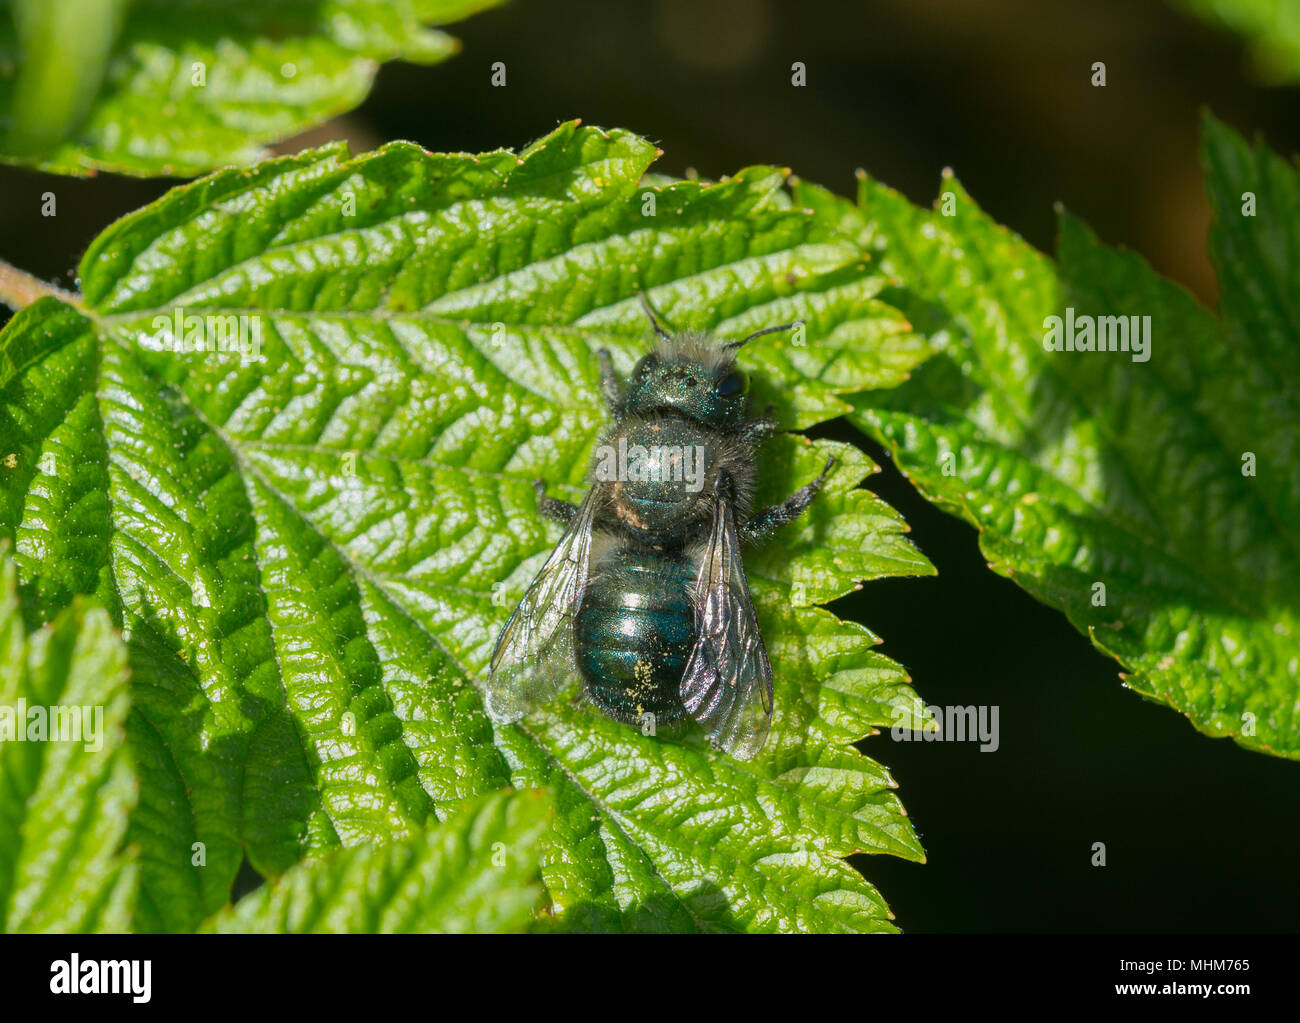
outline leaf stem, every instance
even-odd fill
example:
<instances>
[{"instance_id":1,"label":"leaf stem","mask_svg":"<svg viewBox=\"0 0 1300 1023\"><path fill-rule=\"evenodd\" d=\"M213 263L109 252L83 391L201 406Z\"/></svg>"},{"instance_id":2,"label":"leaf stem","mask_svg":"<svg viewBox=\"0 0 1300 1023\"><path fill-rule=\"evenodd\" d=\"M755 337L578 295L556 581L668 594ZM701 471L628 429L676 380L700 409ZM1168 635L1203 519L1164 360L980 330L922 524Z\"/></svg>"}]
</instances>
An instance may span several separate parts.
<instances>
[{"instance_id":1,"label":"leaf stem","mask_svg":"<svg viewBox=\"0 0 1300 1023\"><path fill-rule=\"evenodd\" d=\"M19 269L0 259L0 301L16 311L46 296L52 296L79 308L83 303L79 295L61 289Z\"/></svg>"}]
</instances>

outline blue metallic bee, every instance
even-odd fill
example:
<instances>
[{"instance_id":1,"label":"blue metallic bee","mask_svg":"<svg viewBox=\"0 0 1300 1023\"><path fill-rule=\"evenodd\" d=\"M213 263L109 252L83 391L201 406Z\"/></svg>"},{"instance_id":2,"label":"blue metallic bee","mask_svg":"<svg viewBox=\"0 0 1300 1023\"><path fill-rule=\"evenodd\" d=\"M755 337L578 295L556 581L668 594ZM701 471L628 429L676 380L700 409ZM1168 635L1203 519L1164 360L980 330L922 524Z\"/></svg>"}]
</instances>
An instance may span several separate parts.
<instances>
[{"instance_id":1,"label":"blue metallic bee","mask_svg":"<svg viewBox=\"0 0 1300 1023\"><path fill-rule=\"evenodd\" d=\"M740 555L740 544L761 539L806 511L834 463L830 458L820 476L779 504L750 515L759 443L779 429L775 419L747 417L748 380L736 364L736 351L754 337L795 327L793 323L767 328L736 342L720 343L703 333L666 334L641 296L658 344L636 366L623 390L606 351L599 352L603 391L614 421L597 450L592 486L579 506L547 496L542 481L537 482L540 512L567 523L566 531L503 628L491 658L486 707L495 721L512 722L558 695L577 668L585 698L614 720L664 725L690 718L702 725L715 746L742 760L752 758L766 742L773 705L773 672L758 627Z\"/></svg>"}]
</instances>

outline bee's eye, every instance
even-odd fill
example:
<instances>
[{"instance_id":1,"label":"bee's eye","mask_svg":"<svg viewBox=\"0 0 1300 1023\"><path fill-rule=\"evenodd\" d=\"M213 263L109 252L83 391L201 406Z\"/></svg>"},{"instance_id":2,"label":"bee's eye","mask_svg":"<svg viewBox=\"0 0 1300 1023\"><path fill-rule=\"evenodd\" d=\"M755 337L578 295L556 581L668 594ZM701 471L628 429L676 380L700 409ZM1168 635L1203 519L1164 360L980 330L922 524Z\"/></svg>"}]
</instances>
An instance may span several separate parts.
<instances>
[{"instance_id":1,"label":"bee's eye","mask_svg":"<svg viewBox=\"0 0 1300 1023\"><path fill-rule=\"evenodd\" d=\"M658 363L658 359L653 352L644 356L634 367L631 372L629 379L633 381L641 381L645 379Z\"/></svg>"},{"instance_id":2,"label":"bee's eye","mask_svg":"<svg viewBox=\"0 0 1300 1023\"><path fill-rule=\"evenodd\" d=\"M733 370L715 384L715 390L718 395L725 398L735 397L745 392L747 385L747 380L745 374L739 370Z\"/></svg>"}]
</instances>

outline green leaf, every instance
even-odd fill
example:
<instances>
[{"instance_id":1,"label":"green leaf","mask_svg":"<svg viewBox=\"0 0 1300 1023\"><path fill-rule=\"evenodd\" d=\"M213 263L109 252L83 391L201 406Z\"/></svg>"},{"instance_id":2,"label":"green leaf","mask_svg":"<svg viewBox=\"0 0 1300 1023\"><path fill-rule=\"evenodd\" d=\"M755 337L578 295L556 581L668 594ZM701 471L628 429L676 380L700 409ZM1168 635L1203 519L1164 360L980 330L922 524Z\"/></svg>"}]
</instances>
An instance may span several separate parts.
<instances>
[{"instance_id":1,"label":"green leaf","mask_svg":"<svg viewBox=\"0 0 1300 1023\"><path fill-rule=\"evenodd\" d=\"M1277 84L1300 80L1300 6L1292 0L1177 0L1178 6L1206 21L1234 31L1246 38L1256 69L1267 82Z\"/></svg>"},{"instance_id":2,"label":"green leaf","mask_svg":"<svg viewBox=\"0 0 1300 1023\"><path fill-rule=\"evenodd\" d=\"M362 103L381 63L394 60L433 65L458 51L457 40L430 26L450 23L495 5L501 0L277 0L271 4L236 0L134 0L123 9L122 0L0 0L0 114L9 114L0 124L0 159L32 165L49 172L83 175L105 170L130 174L188 176L221 166L251 163L268 155L264 146L300 133Z\"/></svg>"},{"instance_id":3,"label":"green leaf","mask_svg":"<svg viewBox=\"0 0 1300 1023\"><path fill-rule=\"evenodd\" d=\"M906 540L901 518L857 483L877 467L855 449L781 436L764 453L762 499L778 499L815 476L832 449L841 459L812 512L746 559L777 679L774 731L761 758L742 764L711 751L699 736L648 736L561 701L514 727L490 724L478 689L496 633L561 531L538 517L533 478L575 497L605 420L594 351L605 346L625 373L650 342L636 294L644 288L669 324L738 336L779 321L804 320L804 340L771 334L746 346L743 358L786 423L803 426L849 408L840 393L897 384L929 349L877 294L887 284L852 242L826 232L812 212L793 206L779 171L753 167L719 183L640 184L657 150L639 137L567 124L520 154L433 155L401 142L353 160L335 146L196 181L113 226L92 244L81 265L85 310L45 300L18 313L1 339L0 435L14 438L18 467L0 488L0 530L11 533L34 605L53 609L78 592L97 592L119 611L131 642L140 743L154 751L146 786L157 807L143 882L172 928L219 909L244 852L263 875L280 874L307 852L400 840L447 816L468 798L507 786L556 790L556 838L542 869L559 927L620 929L891 930L885 902L842 858L857 851L923 857L886 770L850 745L878 726L926 714L900 666L873 651L877 637L816 607L872 577L933 571ZM244 331L246 362L229 340L206 352L170 344L177 317L221 314ZM197 873L177 854L205 841L208 867ZM163 819L181 820L194 834L161 836ZM43 453L55 453L54 475L37 471Z\"/></svg>"},{"instance_id":4,"label":"green leaf","mask_svg":"<svg viewBox=\"0 0 1300 1023\"><path fill-rule=\"evenodd\" d=\"M953 213L919 211L896 194L864 178L858 212L836 209L900 280L895 299L944 351L898 390L860 395L853 420L892 449L901 467L926 495L976 525L990 565L1048 604L1060 605L1075 625L1128 670L1128 685L1185 713L1198 729L1260 751L1300 758L1300 481L1296 445L1300 405L1300 195L1296 170L1260 146L1252 149L1222 124L1206 120L1204 154L1215 217L1210 246L1224 292L1217 318L1135 256L1105 247L1075 218L1063 216L1058 265L990 221L950 177L942 183ZM1135 352L1045 351L1048 320L1071 309L1076 316L1150 316L1149 361L1135 361ZM1244 215L1247 192L1254 196L1255 215Z\"/></svg>"},{"instance_id":5,"label":"green leaf","mask_svg":"<svg viewBox=\"0 0 1300 1023\"><path fill-rule=\"evenodd\" d=\"M22 70L13 85L11 127L4 147L15 154L34 156L57 146L88 113L102 82L110 51L116 39L126 4L124 0L13 0L12 9L16 48L22 55Z\"/></svg>"},{"instance_id":6,"label":"green leaf","mask_svg":"<svg viewBox=\"0 0 1300 1023\"><path fill-rule=\"evenodd\" d=\"M105 611L79 598L44 625L29 631L19 608L15 563L6 543L0 542L0 931L69 933L120 932L126 928L136 882L136 868L123 848L127 817L135 801L136 782L124 750L123 727L128 705L126 649Z\"/></svg>"},{"instance_id":7,"label":"green leaf","mask_svg":"<svg viewBox=\"0 0 1300 1023\"><path fill-rule=\"evenodd\" d=\"M473 803L442 825L394 843L341 850L296 865L276 881L269 882L217 917L203 929L223 933L513 933L526 929L542 896L538 867L538 845L549 824L551 803L544 792L515 793L495 793Z\"/></svg>"}]
</instances>

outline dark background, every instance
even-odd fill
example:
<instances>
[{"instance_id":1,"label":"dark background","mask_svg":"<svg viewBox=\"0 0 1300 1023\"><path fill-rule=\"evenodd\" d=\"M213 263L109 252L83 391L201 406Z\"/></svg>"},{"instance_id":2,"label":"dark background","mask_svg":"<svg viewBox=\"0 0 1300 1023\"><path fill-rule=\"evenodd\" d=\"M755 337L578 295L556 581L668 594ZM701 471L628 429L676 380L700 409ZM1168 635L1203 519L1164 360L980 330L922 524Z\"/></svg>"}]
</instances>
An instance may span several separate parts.
<instances>
[{"instance_id":1,"label":"dark background","mask_svg":"<svg viewBox=\"0 0 1300 1023\"><path fill-rule=\"evenodd\" d=\"M521 147L565 119L629 128L656 140L666 152L657 170L717 177L754 162L779 164L848 195L858 166L924 204L933 200L942 167L951 166L984 209L1042 249L1053 249L1057 200L1085 219L1109 242L1133 248L1212 306L1217 293L1204 242L1209 215L1196 156L1197 114L1203 108L1288 154L1300 150L1300 90L1259 84L1241 42L1154 0L883 0L868 2L746 0L519 0L452 28L465 44L461 55L438 67L386 66L365 106L284 149L343 135L357 152L390 138L409 138L435 151ZM922 698L937 705L998 704L1002 747L982 754L975 743L893 743L887 732L862 744L866 752L889 765L930 858L924 866L882 857L857 859L909 931L1295 931L1300 928L1300 766L1200 736L1183 717L1122 688L1117 668L1059 615L987 570L972 528L927 506L892 467L882 450L839 423L814 432L864 445L885 468L871 486L905 514L916 542L940 570L937 579L876 581L834 608L884 637L883 651L906 665ZM82 248L112 219L159 195L170 183L105 177L83 183L0 167L0 256L68 287ZM56 189L60 215L52 222L39 216L39 194ZM807 87L790 87L790 64L807 64ZM1107 87L1091 87L1091 63L1107 63ZM507 64L507 87L489 84L494 61ZM1090 866L1094 842L1106 843L1106 867Z\"/></svg>"}]
</instances>

